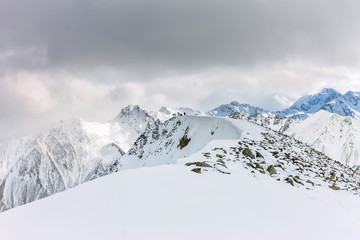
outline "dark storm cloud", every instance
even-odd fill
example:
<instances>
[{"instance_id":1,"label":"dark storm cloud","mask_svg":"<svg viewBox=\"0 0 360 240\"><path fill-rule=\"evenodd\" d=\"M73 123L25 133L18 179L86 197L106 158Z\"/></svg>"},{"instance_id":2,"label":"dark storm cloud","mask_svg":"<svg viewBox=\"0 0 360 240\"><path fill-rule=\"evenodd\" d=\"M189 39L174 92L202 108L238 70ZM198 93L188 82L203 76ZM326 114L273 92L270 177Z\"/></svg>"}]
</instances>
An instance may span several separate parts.
<instances>
[{"instance_id":1,"label":"dark storm cloud","mask_svg":"<svg viewBox=\"0 0 360 240\"><path fill-rule=\"evenodd\" d=\"M101 1L81 0L64 0L60 1L44 0L0 0L0 63L8 69L42 69L67 67L77 70L100 66L112 66L124 69L148 72L157 71L178 71L219 66L231 66L255 64L259 62L274 61L285 61L292 58L340 64L347 64L359 61L359 29L356 23L360 21L358 12L360 5L359 1L346 1L324 0L313 1L305 0L271 0L223 1L205 0L160 1L108 0Z\"/></svg>"}]
</instances>

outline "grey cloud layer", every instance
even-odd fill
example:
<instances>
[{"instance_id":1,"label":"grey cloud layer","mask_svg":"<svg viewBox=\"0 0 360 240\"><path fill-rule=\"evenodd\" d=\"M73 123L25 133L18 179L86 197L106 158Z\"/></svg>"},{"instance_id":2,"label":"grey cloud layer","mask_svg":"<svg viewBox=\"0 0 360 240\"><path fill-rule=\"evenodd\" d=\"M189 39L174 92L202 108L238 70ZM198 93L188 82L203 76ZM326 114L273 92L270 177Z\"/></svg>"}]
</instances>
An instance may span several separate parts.
<instances>
[{"instance_id":1,"label":"grey cloud layer","mask_svg":"<svg viewBox=\"0 0 360 240\"><path fill-rule=\"evenodd\" d=\"M267 61L284 61L290 58L311 58L316 61L325 61L334 64L346 64L359 61L359 29L356 23L360 21L360 3L356 1L316 0L269 0L223 1L206 0L159 1L107 0L103 1L79 0L75 1L65 0L61 1L43 0L0 0L0 63L6 64L7 68L47 68L67 66L74 69L108 65L129 69L140 69L146 72L170 70L177 71L222 66L246 65Z\"/></svg>"},{"instance_id":2,"label":"grey cloud layer","mask_svg":"<svg viewBox=\"0 0 360 240\"><path fill-rule=\"evenodd\" d=\"M153 110L161 105L176 106L188 106L207 110L222 103L237 100L273 110L284 108L301 95L317 91L324 87L333 87L340 91L360 91L360 54L359 1L317 0L155 0L0 0L0 138L25 134L50 122L76 115L91 120L106 120L116 115L121 107L127 104L139 104Z\"/></svg>"}]
</instances>

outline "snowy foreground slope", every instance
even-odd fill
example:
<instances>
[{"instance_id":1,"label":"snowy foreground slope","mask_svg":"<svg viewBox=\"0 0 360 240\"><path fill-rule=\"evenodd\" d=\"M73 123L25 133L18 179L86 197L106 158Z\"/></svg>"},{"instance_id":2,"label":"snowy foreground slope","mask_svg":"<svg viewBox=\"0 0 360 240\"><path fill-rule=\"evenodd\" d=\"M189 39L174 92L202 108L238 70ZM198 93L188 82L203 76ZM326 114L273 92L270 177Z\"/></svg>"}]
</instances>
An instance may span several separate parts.
<instances>
[{"instance_id":1,"label":"snowy foreground slope","mask_svg":"<svg viewBox=\"0 0 360 240\"><path fill-rule=\"evenodd\" d=\"M358 239L360 235L360 227L359 174L353 169L334 162L321 153L293 139L243 120L233 120L187 116L175 118L152 129L148 128L128 154L120 158L119 172L91 181L69 190L35 202L10 210L0 214L1 239L257 239ZM197 137L203 139L203 142L192 141ZM157 156L160 161L155 167Z\"/></svg>"}]
</instances>

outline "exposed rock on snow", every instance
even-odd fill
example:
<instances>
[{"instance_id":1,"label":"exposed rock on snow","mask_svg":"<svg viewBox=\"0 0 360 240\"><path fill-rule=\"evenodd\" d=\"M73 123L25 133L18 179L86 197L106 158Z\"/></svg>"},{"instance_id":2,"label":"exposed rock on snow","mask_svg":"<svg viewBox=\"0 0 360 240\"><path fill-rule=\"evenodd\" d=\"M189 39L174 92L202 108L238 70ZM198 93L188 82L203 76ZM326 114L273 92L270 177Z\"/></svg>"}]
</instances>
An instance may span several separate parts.
<instances>
[{"instance_id":1,"label":"exposed rock on snow","mask_svg":"<svg viewBox=\"0 0 360 240\"><path fill-rule=\"evenodd\" d=\"M129 151L129 155L121 159L122 165L126 168L160 165L173 163L178 159L189 157L198 161L185 162L186 166L192 167L191 170L197 173L202 173L213 170L218 172L230 174L234 168L244 167L254 174L268 174L280 181L288 182L292 185L313 189L319 186L324 186L336 190L346 190L359 195L360 177L356 170L331 159L320 152L293 138L244 120L234 120L221 118L185 116L172 119L162 124L157 125L155 129L149 129L138 139L133 148ZM190 140L187 146L180 148L178 144L186 135ZM208 146L216 146L211 148Z\"/></svg>"}]
</instances>

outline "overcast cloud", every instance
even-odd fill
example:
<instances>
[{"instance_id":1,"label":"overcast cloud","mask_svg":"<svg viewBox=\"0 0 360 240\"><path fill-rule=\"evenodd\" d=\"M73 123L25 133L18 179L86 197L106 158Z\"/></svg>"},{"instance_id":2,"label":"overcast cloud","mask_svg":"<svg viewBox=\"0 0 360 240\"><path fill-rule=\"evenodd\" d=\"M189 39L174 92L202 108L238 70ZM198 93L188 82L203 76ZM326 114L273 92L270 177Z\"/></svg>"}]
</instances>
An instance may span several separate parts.
<instances>
[{"instance_id":1,"label":"overcast cloud","mask_svg":"<svg viewBox=\"0 0 360 240\"><path fill-rule=\"evenodd\" d=\"M145 108L154 110L162 106L188 106L204 110L208 110L220 104L235 100L273 110L285 108L302 95L314 93L325 87L332 87L342 92L349 90L360 91L360 27L360 2L353 0L344 1L332 0L218 0L163 0L152 1L122 0L0 0L0 138L14 137L31 133L39 127L62 118L77 116L90 120L104 121L113 118L126 104L139 104Z\"/></svg>"}]
</instances>

